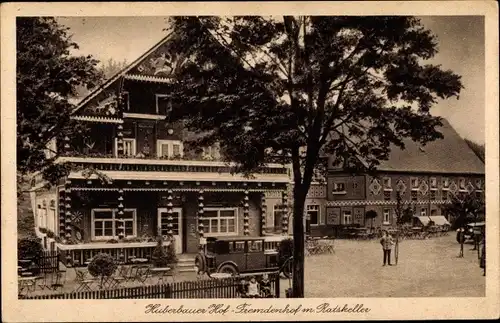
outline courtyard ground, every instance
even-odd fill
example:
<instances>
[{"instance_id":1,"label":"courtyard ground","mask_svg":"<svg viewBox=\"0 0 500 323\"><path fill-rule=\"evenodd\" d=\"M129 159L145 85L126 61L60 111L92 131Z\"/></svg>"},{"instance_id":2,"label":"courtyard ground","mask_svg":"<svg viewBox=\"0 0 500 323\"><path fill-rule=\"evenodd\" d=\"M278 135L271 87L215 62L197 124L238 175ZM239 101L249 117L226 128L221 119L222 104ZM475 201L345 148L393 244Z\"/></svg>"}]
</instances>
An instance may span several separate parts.
<instances>
[{"instance_id":1,"label":"courtyard ground","mask_svg":"<svg viewBox=\"0 0 500 323\"><path fill-rule=\"evenodd\" d=\"M464 248L464 258L458 258L459 246L452 231L448 236L434 238L426 240L408 240L401 242L400 247L398 266L382 266L382 251L378 240L367 241L345 240L335 240L335 254L307 256L305 266L305 297L316 297L321 298L338 297L353 298L364 297L485 297L485 279L478 265L477 251L470 250L474 246L467 244ZM68 267L65 286L57 292L71 292L76 288L75 271ZM196 275L192 272L177 274L174 281L196 281ZM285 290L290 287L288 279L281 278L281 297L285 297ZM46 290L38 290L31 295L47 294ZM138 286L140 283L127 283L123 286ZM149 284L155 284L152 280Z\"/></svg>"},{"instance_id":2,"label":"courtyard ground","mask_svg":"<svg viewBox=\"0 0 500 323\"><path fill-rule=\"evenodd\" d=\"M382 266L382 251L378 240L368 241L336 240L335 254L329 255L306 256L305 273L305 297L485 297L485 280L478 262L477 251L470 251L474 247L468 243L464 247L464 258L458 258L459 246L455 239L455 235L452 231L449 235L425 240L406 240L400 243L399 250L399 260L397 266Z\"/></svg>"}]
</instances>

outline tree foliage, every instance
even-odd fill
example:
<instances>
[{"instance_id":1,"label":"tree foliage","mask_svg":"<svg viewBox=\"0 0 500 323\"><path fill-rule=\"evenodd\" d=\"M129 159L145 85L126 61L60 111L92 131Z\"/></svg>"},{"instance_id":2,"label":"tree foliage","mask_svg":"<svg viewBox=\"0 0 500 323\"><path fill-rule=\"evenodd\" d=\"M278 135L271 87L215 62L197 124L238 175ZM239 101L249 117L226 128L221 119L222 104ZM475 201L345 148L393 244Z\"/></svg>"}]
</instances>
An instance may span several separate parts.
<instances>
[{"instance_id":1,"label":"tree foliage","mask_svg":"<svg viewBox=\"0 0 500 323\"><path fill-rule=\"evenodd\" d=\"M462 195L458 194L452 196L450 203L445 205L442 210L445 215L450 215L453 220L453 227L455 228L464 226L468 223L472 221L477 221L479 218L484 217L485 211L485 202L483 198L479 198L472 194L466 194Z\"/></svg>"},{"instance_id":2,"label":"tree foliage","mask_svg":"<svg viewBox=\"0 0 500 323\"><path fill-rule=\"evenodd\" d=\"M65 137L83 131L83 126L70 120L70 114L74 107L70 99L76 96L78 87L84 86L88 88L94 88L101 80L101 75L96 69L97 61L90 56L71 56L70 51L79 47L72 41L67 28L60 25L51 17L17 17L17 65L16 69L17 89L17 161L18 171L22 174L28 174L37 171L42 171L50 181L63 176L67 170L54 164L54 160L58 157L54 147L50 148L51 154L47 155L47 144L55 138L60 145Z\"/></svg>"},{"instance_id":3,"label":"tree foliage","mask_svg":"<svg viewBox=\"0 0 500 323\"><path fill-rule=\"evenodd\" d=\"M218 141L227 159L240 163L242 171L250 173L269 162L289 163L293 166L294 186L294 229L295 243L294 296L303 297L303 224L302 219L305 198L314 175L323 160L318 156L331 155L330 164L346 166L354 171L375 169L380 160L387 159L392 146L404 148L403 139L410 138L423 144L442 136L435 128L441 124L440 119L431 115L430 109L438 100L457 96L462 88L460 76L425 62L437 53L437 41L430 31L424 29L419 20L413 17L397 16L385 17L381 16L359 17L350 16L274 17L247 16L241 17L172 17L170 24L173 31L168 48L183 65L178 70L177 82L172 86L172 99L184 107L174 112L173 118L184 119L188 127L203 133L197 142L204 144Z\"/></svg>"}]
</instances>

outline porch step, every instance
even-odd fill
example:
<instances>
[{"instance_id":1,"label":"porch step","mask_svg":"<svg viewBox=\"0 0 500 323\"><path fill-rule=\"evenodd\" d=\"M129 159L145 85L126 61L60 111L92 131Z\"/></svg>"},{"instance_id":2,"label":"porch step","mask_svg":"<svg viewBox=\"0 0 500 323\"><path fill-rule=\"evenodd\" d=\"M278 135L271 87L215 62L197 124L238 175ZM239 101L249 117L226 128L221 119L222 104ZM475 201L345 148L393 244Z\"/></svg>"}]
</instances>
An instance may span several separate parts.
<instances>
[{"instance_id":1,"label":"porch step","mask_svg":"<svg viewBox=\"0 0 500 323\"><path fill-rule=\"evenodd\" d=\"M185 255L178 255L178 260L177 267L179 272L193 272L195 264L195 255L187 255L183 254Z\"/></svg>"}]
</instances>

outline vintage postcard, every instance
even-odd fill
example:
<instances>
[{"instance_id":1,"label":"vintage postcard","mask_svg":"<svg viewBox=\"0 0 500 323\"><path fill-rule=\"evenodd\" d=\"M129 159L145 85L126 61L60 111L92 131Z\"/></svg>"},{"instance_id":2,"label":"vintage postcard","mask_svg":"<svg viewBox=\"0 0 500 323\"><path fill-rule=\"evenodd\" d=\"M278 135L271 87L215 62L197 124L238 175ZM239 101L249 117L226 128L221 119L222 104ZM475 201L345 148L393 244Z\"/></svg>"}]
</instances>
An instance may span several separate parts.
<instances>
[{"instance_id":1,"label":"vintage postcard","mask_svg":"<svg viewBox=\"0 0 500 323\"><path fill-rule=\"evenodd\" d=\"M2 318L5 322L142 321L228 321L420 319L462 319L499 318L499 224L498 3L491 1L461 1L353 2L11 3L1 5L2 129Z\"/></svg>"}]
</instances>

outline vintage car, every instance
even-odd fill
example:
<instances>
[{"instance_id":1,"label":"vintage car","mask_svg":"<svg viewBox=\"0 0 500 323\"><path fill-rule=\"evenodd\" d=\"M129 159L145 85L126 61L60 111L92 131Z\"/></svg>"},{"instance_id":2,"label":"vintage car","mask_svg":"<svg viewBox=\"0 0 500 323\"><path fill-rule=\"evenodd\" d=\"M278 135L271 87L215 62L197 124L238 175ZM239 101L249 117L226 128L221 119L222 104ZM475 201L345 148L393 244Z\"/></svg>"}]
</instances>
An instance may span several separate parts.
<instances>
[{"instance_id":1,"label":"vintage car","mask_svg":"<svg viewBox=\"0 0 500 323\"><path fill-rule=\"evenodd\" d=\"M213 273L228 273L232 275L243 273L274 272L279 271L288 277L290 276L291 261L287 261L281 265L278 250L264 250L264 237L251 237L245 236L243 237L222 237L216 238L210 237L206 239L206 244L204 248L195 258L195 270L199 273L205 273L210 276Z\"/></svg>"}]
</instances>

